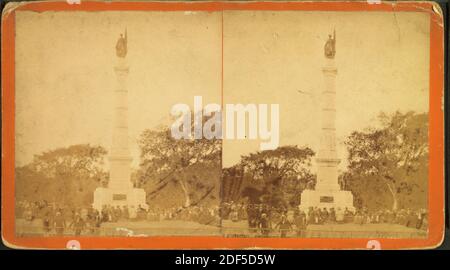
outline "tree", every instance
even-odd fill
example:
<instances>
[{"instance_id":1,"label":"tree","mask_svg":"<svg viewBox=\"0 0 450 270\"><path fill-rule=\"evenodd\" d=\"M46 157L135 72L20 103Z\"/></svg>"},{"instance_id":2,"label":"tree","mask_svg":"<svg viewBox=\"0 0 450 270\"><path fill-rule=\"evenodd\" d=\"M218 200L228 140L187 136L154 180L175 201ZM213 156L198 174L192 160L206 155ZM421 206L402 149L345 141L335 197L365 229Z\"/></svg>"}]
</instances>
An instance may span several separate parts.
<instances>
[{"instance_id":1,"label":"tree","mask_svg":"<svg viewBox=\"0 0 450 270\"><path fill-rule=\"evenodd\" d=\"M221 162L221 141L217 139L174 139L169 128L164 127L152 130L148 129L143 131L138 141L141 153L140 174L140 183L143 185L152 186L153 190L148 191L150 196L155 195L172 184L176 184L182 191L184 198L183 206L188 207L211 195L214 190L218 189L220 176ZM214 171L216 176L209 174ZM194 202L193 197L197 197Z\"/></svg>"},{"instance_id":2,"label":"tree","mask_svg":"<svg viewBox=\"0 0 450 270\"><path fill-rule=\"evenodd\" d=\"M92 146L88 144L81 144L63 148L59 148L36 155L31 163L25 166L17 168L16 183L22 187L17 189L21 198L29 200L44 200L66 204L75 204L77 205L88 204L92 202L92 194L95 188L100 185L101 181L107 177L107 173L104 170L104 157L107 152L102 146Z\"/></svg>"},{"instance_id":3,"label":"tree","mask_svg":"<svg viewBox=\"0 0 450 270\"><path fill-rule=\"evenodd\" d=\"M343 177L353 191L357 194L362 203L368 203L369 197L377 200L375 194L389 194L392 203L391 208L396 211L399 207L399 198L411 195L414 192L426 190L427 181L426 172L428 157L428 113L418 114L413 112L403 113L397 112L390 116L381 113L379 117L381 128L371 128L362 132L355 131L348 137L346 144L349 154L348 172ZM417 195L422 202L426 192L422 192Z\"/></svg>"},{"instance_id":4,"label":"tree","mask_svg":"<svg viewBox=\"0 0 450 270\"><path fill-rule=\"evenodd\" d=\"M222 202L228 202L237 200L241 194L241 190L244 176L243 168L240 163L228 168L224 168L222 171L222 177L221 188L222 192L221 196ZM248 197L257 192L250 192L247 194L242 194L243 195ZM251 200L254 201L255 199Z\"/></svg>"},{"instance_id":5,"label":"tree","mask_svg":"<svg viewBox=\"0 0 450 270\"><path fill-rule=\"evenodd\" d=\"M289 202L293 204L300 199L294 197L305 188L307 182L315 177L310 171L311 163L311 157L315 154L309 147L301 148L294 146L283 146L273 150L260 151L241 157L240 163L233 167L224 170L223 194L226 196L230 193L235 194L231 197L235 198L237 190L246 190L242 195L249 193L244 179L248 179L253 184L262 187L262 199L267 203L276 206L286 206L286 202L283 197L290 197ZM251 198L252 201L256 199Z\"/></svg>"}]
</instances>

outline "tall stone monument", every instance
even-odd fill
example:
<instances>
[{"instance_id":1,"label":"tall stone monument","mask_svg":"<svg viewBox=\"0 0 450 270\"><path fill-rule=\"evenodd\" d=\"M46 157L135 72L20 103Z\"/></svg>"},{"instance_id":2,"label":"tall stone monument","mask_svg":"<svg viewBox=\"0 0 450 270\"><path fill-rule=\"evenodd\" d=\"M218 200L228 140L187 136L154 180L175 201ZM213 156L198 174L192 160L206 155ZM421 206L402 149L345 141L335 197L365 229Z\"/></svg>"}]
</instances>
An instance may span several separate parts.
<instances>
[{"instance_id":1,"label":"tall stone monument","mask_svg":"<svg viewBox=\"0 0 450 270\"><path fill-rule=\"evenodd\" d=\"M126 85L126 81L129 71L126 59L127 51L127 33L125 30L125 35L121 34L116 45L116 64L114 68L117 80L117 86L113 93L114 97L114 113L112 135L112 144L109 157L110 167L110 173L108 187L99 187L94 192L94 200L93 207L99 211L106 205L123 207L127 206L132 218L139 207L147 209L146 196L144 189L134 188L131 179L131 159L128 143L128 90Z\"/></svg>"},{"instance_id":2,"label":"tall stone monument","mask_svg":"<svg viewBox=\"0 0 450 270\"><path fill-rule=\"evenodd\" d=\"M314 190L310 189L304 190L301 195L301 200L300 209L307 210L311 207L327 208L331 208L344 210L346 208L351 211L354 211L353 200L353 196L350 191L341 190L338 180L338 169L337 167L340 162L336 149L336 105L335 107L336 95L335 81L337 74L337 68L335 63L336 45L336 35L335 32L329 38L324 47L325 64L322 70L324 76L325 88L321 94L321 102L320 115L321 120L320 141L320 147L318 151L316 161L317 167L317 181Z\"/></svg>"}]
</instances>

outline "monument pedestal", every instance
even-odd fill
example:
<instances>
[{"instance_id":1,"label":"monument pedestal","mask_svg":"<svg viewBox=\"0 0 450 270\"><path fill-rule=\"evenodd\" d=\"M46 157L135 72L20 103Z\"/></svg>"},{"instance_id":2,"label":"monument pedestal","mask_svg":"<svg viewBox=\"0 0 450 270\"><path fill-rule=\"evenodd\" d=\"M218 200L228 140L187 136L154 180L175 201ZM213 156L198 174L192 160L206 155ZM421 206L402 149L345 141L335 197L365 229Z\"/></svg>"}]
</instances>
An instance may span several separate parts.
<instances>
[{"instance_id":1,"label":"monument pedestal","mask_svg":"<svg viewBox=\"0 0 450 270\"><path fill-rule=\"evenodd\" d=\"M304 190L301 195L301 203L299 207L302 211L307 211L311 207L317 207L321 209L325 208L329 210L331 208L343 210L346 208L350 211L354 212L355 210L353 203L353 196L350 191L334 190Z\"/></svg>"},{"instance_id":2,"label":"monument pedestal","mask_svg":"<svg viewBox=\"0 0 450 270\"><path fill-rule=\"evenodd\" d=\"M127 206L131 218L136 217L136 212L139 207L145 209L149 208L146 202L146 194L144 190L139 188L121 189L116 189L99 187L94 192L94 199L93 208L96 209L101 210L105 205L114 207L119 206L122 208L123 206Z\"/></svg>"}]
</instances>

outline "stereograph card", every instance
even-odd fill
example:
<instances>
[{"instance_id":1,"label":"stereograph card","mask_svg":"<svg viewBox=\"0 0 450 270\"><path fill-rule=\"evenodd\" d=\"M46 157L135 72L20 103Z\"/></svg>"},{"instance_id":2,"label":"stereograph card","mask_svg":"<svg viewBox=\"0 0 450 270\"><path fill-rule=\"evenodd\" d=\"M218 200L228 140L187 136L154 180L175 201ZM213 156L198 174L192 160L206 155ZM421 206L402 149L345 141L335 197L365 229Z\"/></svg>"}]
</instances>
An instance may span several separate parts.
<instances>
[{"instance_id":1,"label":"stereograph card","mask_svg":"<svg viewBox=\"0 0 450 270\"><path fill-rule=\"evenodd\" d=\"M156 2L86 1L10 2L2 13L2 234L4 243L13 248L78 249L248 249L420 249L438 247L442 241L444 226L444 85L444 29L442 12L438 4L431 2Z\"/></svg>"}]
</instances>

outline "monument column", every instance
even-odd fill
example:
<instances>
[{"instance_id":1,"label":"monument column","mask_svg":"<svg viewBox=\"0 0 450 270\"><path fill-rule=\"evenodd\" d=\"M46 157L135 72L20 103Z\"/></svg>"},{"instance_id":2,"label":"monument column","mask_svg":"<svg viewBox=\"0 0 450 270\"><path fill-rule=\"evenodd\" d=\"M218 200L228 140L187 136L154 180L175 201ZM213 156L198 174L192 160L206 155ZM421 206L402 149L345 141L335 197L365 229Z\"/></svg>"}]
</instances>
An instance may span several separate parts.
<instances>
[{"instance_id":1,"label":"monument column","mask_svg":"<svg viewBox=\"0 0 450 270\"><path fill-rule=\"evenodd\" d=\"M119 190L128 189L133 187L130 177L131 174L130 167L132 159L131 160L128 144L128 91L126 85L126 80L129 72L129 68L127 65L125 57L117 57L117 63L114 68L117 80L117 86L114 90L114 118L112 134L112 140L111 153L109 158L110 164L110 175L109 186L110 188Z\"/></svg>"},{"instance_id":2,"label":"monument column","mask_svg":"<svg viewBox=\"0 0 450 270\"><path fill-rule=\"evenodd\" d=\"M125 37L122 33L116 45L116 62L114 69L117 81L116 87L113 91L113 117L112 140L109 157L110 165L110 173L108 187L100 187L95 190L93 206L95 209L100 210L105 206L113 206L128 207L131 218L136 215L138 208L142 208L147 209L145 189L134 188L131 179L131 163L132 159L130 154L128 142L128 91L126 81L129 72L129 68L126 61L127 49L127 33L125 30Z\"/></svg>"},{"instance_id":3,"label":"monument column","mask_svg":"<svg viewBox=\"0 0 450 270\"><path fill-rule=\"evenodd\" d=\"M338 176L337 167L341 160L337 158L336 145L336 128L335 124L336 118L336 108L335 104L336 96L335 80L337 75L337 67L336 69L334 58L328 58L327 56L325 65L322 70L324 78L325 87L321 94L321 110L320 114L321 118L320 143L320 146L316 160L318 165L317 179L316 186L316 190L340 190L338 182Z\"/></svg>"},{"instance_id":4,"label":"monument column","mask_svg":"<svg viewBox=\"0 0 450 270\"><path fill-rule=\"evenodd\" d=\"M302 192L301 197L301 202L299 208L306 211L312 207L326 208L329 209L334 208L337 212L346 209L354 211L353 200L353 196L350 191L341 190L338 180L338 165L340 162L336 149L336 91L335 82L337 75L337 68L335 63L336 45L336 35L334 32L333 36L329 35L328 41L326 43L324 48L325 64L322 70L325 86L323 90L320 94L321 99L320 114L321 127L319 132L320 136L320 146L317 152L316 164L317 164L317 180L314 189L307 189Z\"/></svg>"}]
</instances>

